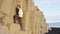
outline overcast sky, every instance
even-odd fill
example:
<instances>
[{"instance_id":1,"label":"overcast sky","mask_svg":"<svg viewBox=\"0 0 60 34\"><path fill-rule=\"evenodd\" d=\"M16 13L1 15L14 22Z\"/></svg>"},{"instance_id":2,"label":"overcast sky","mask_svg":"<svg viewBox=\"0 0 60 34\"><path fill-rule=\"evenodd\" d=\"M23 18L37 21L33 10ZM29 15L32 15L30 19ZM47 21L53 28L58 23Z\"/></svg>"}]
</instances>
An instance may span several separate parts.
<instances>
[{"instance_id":1,"label":"overcast sky","mask_svg":"<svg viewBox=\"0 0 60 34\"><path fill-rule=\"evenodd\" d=\"M51 23L60 22L60 0L34 0L35 5L38 6L39 9L43 11L44 14L48 23Z\"/></svg>"}]
</instances>

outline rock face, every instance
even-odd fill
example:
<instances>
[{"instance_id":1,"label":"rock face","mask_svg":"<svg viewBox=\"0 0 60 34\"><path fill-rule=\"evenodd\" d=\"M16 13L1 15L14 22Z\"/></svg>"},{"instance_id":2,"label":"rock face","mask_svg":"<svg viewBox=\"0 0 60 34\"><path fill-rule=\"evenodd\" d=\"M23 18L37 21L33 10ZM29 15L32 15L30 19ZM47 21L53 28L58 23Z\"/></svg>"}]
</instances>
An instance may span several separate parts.
<instances>
[{"instance_id":1,"label":"rock face","mask_svg":"<svg viewBox=\"0 0 60 34\"><path fill-rule=\"evenodd\" d=\"M45 18L43 14L43 12L38 9L38 7L34 5L34 3L33 0L0 0L0 18L1 16L5 15L6 17L5 17L5 25L7 25L7 23L10 24L8 27L9 27L9 29L10 29L11 24L13 24L14 21L13 21L13 17L15 15L15 9L16 7L19 4L22 8L23 9L24 17L22 18L23 29L25 29L25 31L19 31L19 34L43 34L45 33L48 32L49 28ZM16 30L17 30L18 28ZM14 27L15 28L15 27ZM10 30L9 30L10 31ZM12 33L11 33L12 34Z\"/></svg>"}]
</instances>

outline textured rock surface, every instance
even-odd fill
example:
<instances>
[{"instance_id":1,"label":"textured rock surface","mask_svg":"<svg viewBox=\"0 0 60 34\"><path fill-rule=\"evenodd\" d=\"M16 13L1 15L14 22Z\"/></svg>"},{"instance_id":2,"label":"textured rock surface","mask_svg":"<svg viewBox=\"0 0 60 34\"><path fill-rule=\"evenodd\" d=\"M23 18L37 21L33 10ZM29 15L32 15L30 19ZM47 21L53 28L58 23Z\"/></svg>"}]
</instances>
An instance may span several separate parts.
<instances>
[{"instance_id":1,"label":"textured rock surface","mask_svg":"<svg viewBox=\"0 0 60 34\"><path fill-rule=\"evenodd\" d=\"M45 17L44 17L43 12L38 9L38 7L34 5L34 3L33 0L0 0L0 18L1 16L5 15L6 17L5 17L5 25L7 25L7 23L10 24L9 28L10 30L9 31L11 30L11 32L12 32L12 30L15 31L15 30L19 30L18 26L17 25L13 25L12 27L10 27L12 23L13 24L14 21L13 21L13 17L15 15L15 9L17 5L19 4L23 10L24 16L22 19L23 28L25 31L16 31L16 32L19 32L19 34L23 34L26 33L26 34L39 34L42 33L42 34L46 32L48 32L49 28L46 22ZM14 29L13 28L15 28L15 26L18 28ZM3 12L2 14L1 12ZM10 29L10 28L12 28L12 29ZM17 34L15 33L15 34ZM6 15L5 14L6 14ZM13 32L14 33L14 32ZM12 33L11 33L12 34Z\"/></svg>"}]
</instances>

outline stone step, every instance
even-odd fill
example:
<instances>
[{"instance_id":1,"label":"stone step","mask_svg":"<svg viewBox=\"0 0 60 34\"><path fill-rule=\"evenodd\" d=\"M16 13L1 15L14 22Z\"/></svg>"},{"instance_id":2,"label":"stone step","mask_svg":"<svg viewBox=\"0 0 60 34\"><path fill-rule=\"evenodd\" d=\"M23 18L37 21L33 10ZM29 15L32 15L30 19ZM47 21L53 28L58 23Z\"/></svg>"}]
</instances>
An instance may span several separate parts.
<instances>
[{"instance_id":1,"label":"stone step","mask_svg":"<svg viewBox=\"0 0 60 34\"><path fill-rule=\"evenodd\" d=\"M25 30L21 30L21 32L18 24L11 24L10 27L10 31L9 29L10 33L8 34L31 34L31 31Z\"/></svg>"},{"instance_id":2,"label":"stone step","mask_svg":"<svg viewBox=\"0 0 60 34\"><path fill-rule=\"evenodd\" d=\"M16 31L15 33L13 32L8 33L10 34L31 34L31 31Z\"/></svg>"}]
</instances>

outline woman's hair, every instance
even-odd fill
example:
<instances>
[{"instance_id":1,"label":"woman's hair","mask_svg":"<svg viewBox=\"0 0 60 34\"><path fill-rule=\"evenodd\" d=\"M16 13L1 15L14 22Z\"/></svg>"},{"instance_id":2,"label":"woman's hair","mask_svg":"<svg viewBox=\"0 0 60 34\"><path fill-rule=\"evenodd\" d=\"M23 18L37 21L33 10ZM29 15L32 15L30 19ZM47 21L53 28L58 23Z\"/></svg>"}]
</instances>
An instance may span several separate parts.
<instances>
[{"instance_id":1,"label":"woman's hair","mask_svg":"<svg viewBox=\"0 0 60 34\"><path fill-rule=\"evenodd\" d=\"M19 6L18 4L17 7L21 8L20 4Z\"/></svg>"}]
</instances>

